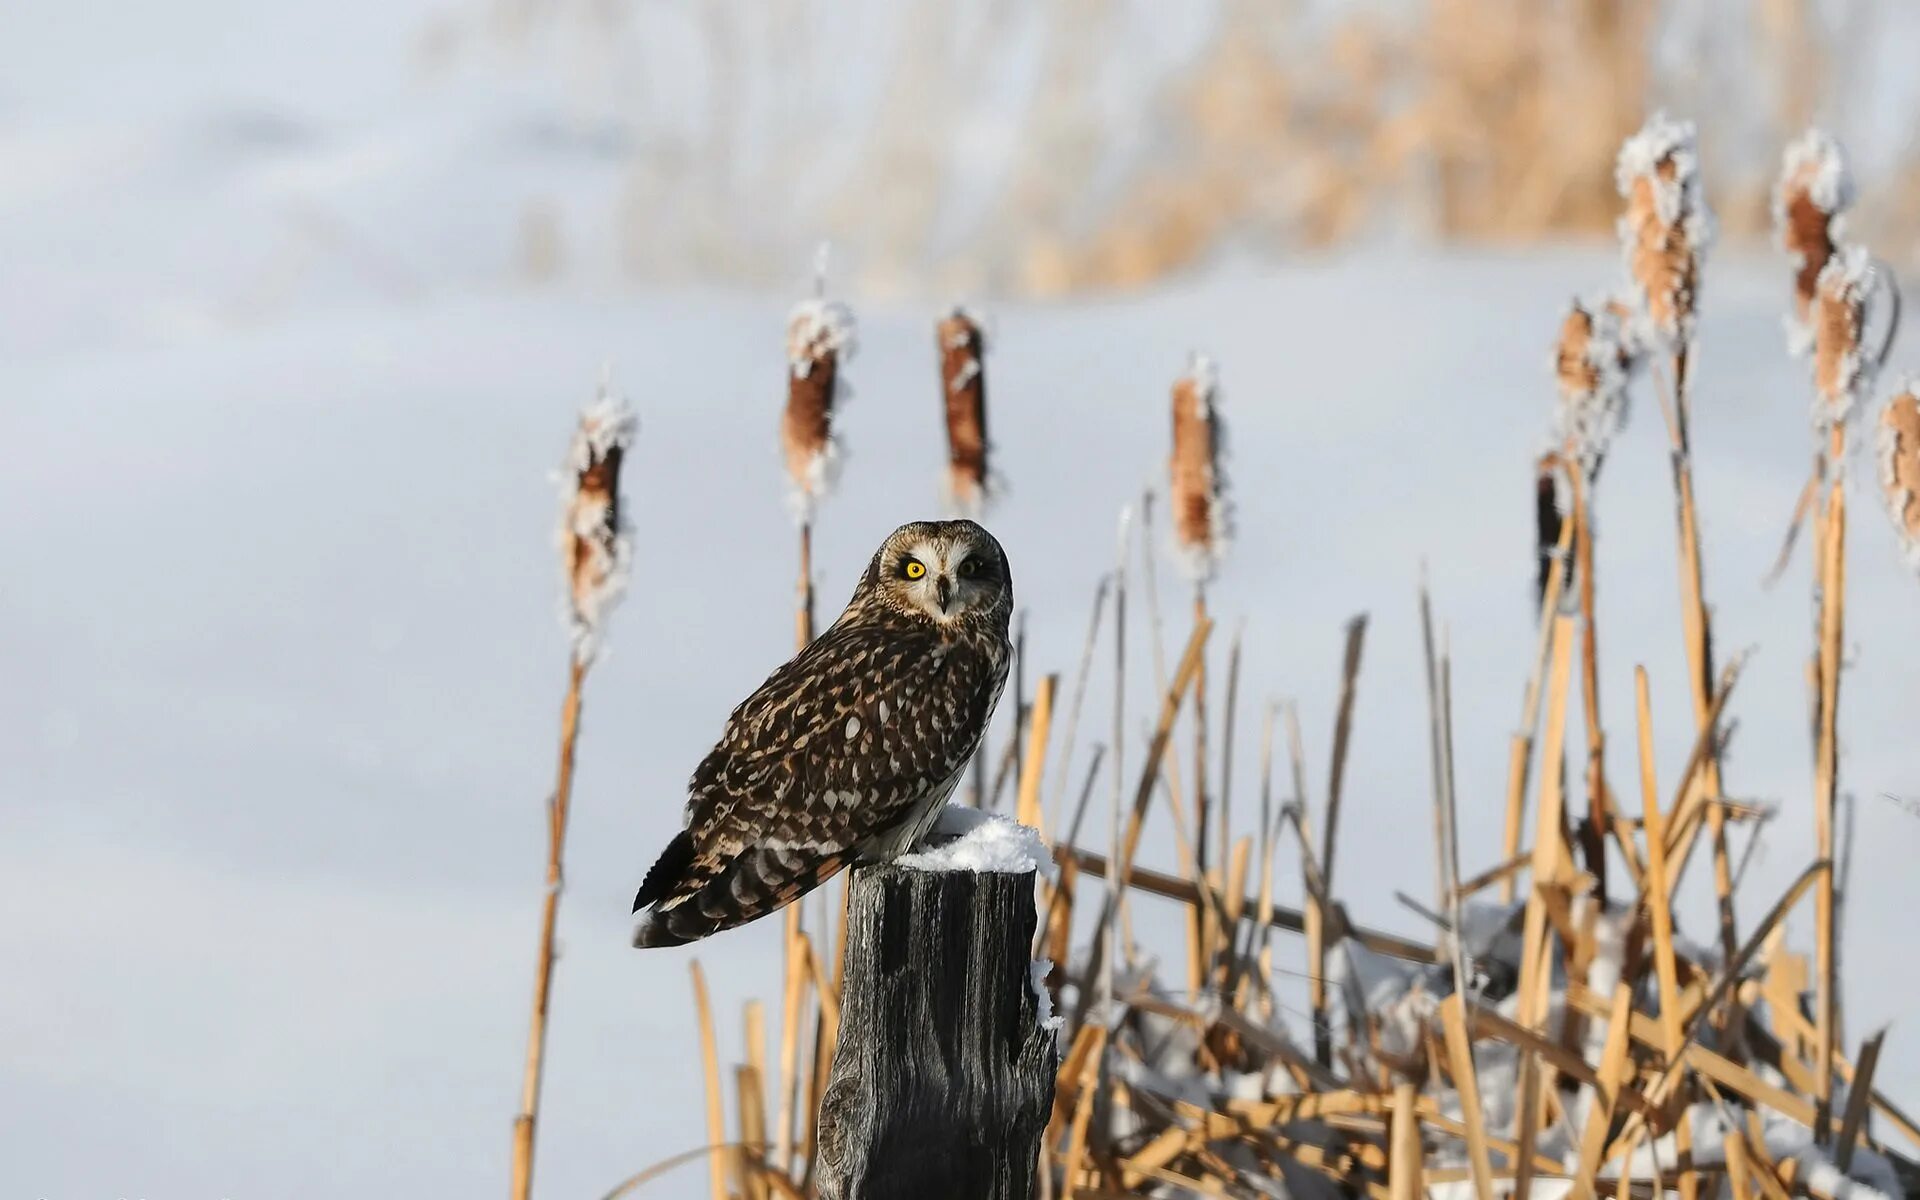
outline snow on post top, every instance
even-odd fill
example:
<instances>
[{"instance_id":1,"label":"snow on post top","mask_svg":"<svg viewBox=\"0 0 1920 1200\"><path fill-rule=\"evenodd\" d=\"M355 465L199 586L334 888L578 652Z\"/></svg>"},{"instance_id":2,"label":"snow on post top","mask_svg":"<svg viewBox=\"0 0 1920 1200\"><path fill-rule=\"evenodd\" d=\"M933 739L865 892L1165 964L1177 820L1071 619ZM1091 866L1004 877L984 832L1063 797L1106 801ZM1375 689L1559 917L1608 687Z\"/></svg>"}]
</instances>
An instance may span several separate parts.
<instances>
[{"instance_id":1,"label":"snow on post top","mask_svg":"<svg viewBox=\"0 0 1920 1200\"><path fill-rule=\"evenodd\" d=\"M893 859L895 865L920 871L1022 874L1039 871L1051 874L1051 859L1037 831L1008 818L974 809L949 805L944 809L933 828L924 849Z\"/></svg>"},{"instance_id":2,"label":"snow on post top","mask_svg":"<svg viewBox=\"0 0 1920 1200\"><path fill-rule=\"evenodd\" d=\"M596 399L583 410L559 477L561 516L557 539L563 563L564 607L575 663L583 666L593 658L603 638L605 619L626 590L632 554L630 528L624 516L618 478L624 455L637 433L638 420L624 398L611 394L603 385Z\"/></svg>"}]
</instances>

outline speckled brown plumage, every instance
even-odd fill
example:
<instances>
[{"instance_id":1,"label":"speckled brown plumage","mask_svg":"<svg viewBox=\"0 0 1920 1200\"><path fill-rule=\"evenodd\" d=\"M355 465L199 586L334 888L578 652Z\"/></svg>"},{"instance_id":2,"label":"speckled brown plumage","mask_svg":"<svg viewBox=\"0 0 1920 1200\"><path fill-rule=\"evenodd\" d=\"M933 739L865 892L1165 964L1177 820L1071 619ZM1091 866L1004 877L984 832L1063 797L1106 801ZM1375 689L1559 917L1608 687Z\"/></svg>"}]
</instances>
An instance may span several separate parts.
<instances>
[{"instance_id":1,"label":"speckled brown plumage","mask_svg":"<svg viewBox=\"0 0 1920 1200\"><path fill-rule=\"evenodd\" d=\"M655 864L636 897L636 946L679 945L779 910L853 861L892 858L924 834L970 760L1002 691L1010 660L1011 584L1004 553L988 531L969 520L902 525L875 553L846 610L824 634L770 676L731 716L719 741L691 778L685 828Z\"/></svg>"}]
</instances>

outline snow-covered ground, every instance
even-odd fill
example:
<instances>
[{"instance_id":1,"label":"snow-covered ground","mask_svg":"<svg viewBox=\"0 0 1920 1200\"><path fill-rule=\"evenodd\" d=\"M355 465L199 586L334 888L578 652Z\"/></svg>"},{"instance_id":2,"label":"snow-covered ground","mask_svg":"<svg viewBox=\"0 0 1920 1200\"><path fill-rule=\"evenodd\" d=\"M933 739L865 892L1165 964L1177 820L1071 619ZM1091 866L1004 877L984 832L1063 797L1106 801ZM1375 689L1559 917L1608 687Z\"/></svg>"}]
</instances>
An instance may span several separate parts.
<instances>
[{"instance_id":1,"label":"snow-covered ground","mask_svg":"<svg viewBox=\"0 0 1920 1200\"><path fill-rule=\"evenodd\" d=\"M714 975L725 1055L738 1052L738 1002L777 987L776 930L754 926L685 951L628 950L627 909L640 875L677 824L684 780L732 705L790 650L793 539L775 439L786 295L617 288L593 270L543 291L507 284L512 187L595 196L594 156L543 136L501 143L498 123L413 108L304 120L194 92L191 62L96 112L10 38L0 138L0 707L0 1193L57 1196L465 1194L503 1187L531 979L546 796L564 671L550 471L605 362L643 421L625 476L637 543L633 587L588 684L538 1168L543 1193L593 1195L644 1164L704 1141L686 964L696 954ZM1371 611L1337 882L1359 920L1424 935L1390 893L1431 888L1426 732L1414 590L1424 560L1454 652L1462 842L1469 871L1497 859L1506 749L1531 651L1531 468L1552 404L1549 346L1567 297L1616 277L1612 247L1519 254L1374 253L1260 269L1234 266L1135 298L995 309L990 425L1010 492L988 521L1010 554L1036 671L1072 669L1096 577L1111 564L1117 510L1164 470L1168 384L1196 347L1220 360L1240 537L1212 597L1217 615L1248 622L1235 805L1254 797L1258 701L1297 697L1321 804L1343 619ZM1810 459L1805 376L1781 351L1782 264L1740 257L1709 267L1696 399L1697 478L1719 646L1758 648L1735 699L1729 787L1783 805L1741 895L1750 922L1812 856L1804 662L1811 633L1805 556L1771 593L1759 587ZM1853 886L1845 946L1850 1037L1895 1020L1880 1079L1902 1101L1920 1095L1920 968L1907 950L1920 822L1888 797L1920 798L1920 595L1868 490L1853 520L1843 732ZM1644 393L1599 495L1603 687L1615 779L1631 779L1631 668L1649 666L1664 787L1689 746L1664 437ZM851 459L815 542L823 607L833 607L888 529L937 509L942 455L929 305L862 308L863 342L842 427ZM1151 660L1138 623L1128 689L1144 724ZM62 52L67 6L37 4L22 19ZM1172 641L1185 600L1161 559ZM244 85L277 96L306 86L299 73ZM1683 924L1706 930L1697 869ZM1172 866L1164 836L1145 857Z\"/></svg>"}]
</instances>

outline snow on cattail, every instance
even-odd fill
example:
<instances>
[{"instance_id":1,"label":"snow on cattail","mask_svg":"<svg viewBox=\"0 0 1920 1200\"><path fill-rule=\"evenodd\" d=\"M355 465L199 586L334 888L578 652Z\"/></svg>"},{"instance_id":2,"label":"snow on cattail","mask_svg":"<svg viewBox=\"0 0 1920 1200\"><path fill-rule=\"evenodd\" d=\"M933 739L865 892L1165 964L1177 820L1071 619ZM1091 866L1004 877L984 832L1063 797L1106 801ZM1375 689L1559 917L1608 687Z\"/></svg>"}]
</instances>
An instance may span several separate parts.
<instances>
[{"instance_id":1,"label":"snow on cattail","mask_svg":"<svg viewBox=\"0 0 1920 1200\"><path fill-rule=\"evenodd\" d=\"M1700 267L1715 230L1702 193L1695 126L1656 114L1640 131L1623 144L1616 165L1616 184L1628 207L1618 226L1630 274L1638 289L1644 316L1651 332L1670 346L1689 341L1695 316Z\"/></svg>"},{"instance_id":2,"label":"snow on cattail","mask_svg":"<svg viewBox=\"0 0 1920 1200\"><path fill-rule=\"evenodd\" d=\"M977 515L990 497L984 363L987 342L980 320L958 305L937 323L936 332L949 453L945 486L952 503L963 513Z\"/></svg>"},{"instance_id":3,"label":"snow on cattail","mask_svg":"<svg viewBox=\"0 0 1920 1200\"><path fill-rule=\"evenodd\" d=\"M583 410L560 477L562 513L558 536L564 576L566 617L576 664L583 666L593 658L602 640L606 618L625 592L631 560L631 542L619 488L619 475L624 455L637 432L638 420L623 398L609 394L604 387L595 401Z\"/></svg>"},{"instance_id":4,"label":"snow on cattail","mask_svg":"<svg viewBox=\"0 0 1920 1200\"><path fill-rule=\"evenodd\" d=\"M789 318L787 332L788 398L781 425L781 440L797 513L803 520L811 518L814 504L832 488L842 451L833 429L837 405L846 397L848 389L840 373L856 349L857 331L852 311L840 302L817 297L797 304Z\"/></svg>"},{"instance_id":5,"label":"snow on cattail","mask_svg":"<svg viewBox=\"0 0 1920 1200\"><path fill-rule=\"evenodd\" d=\"M1171 524L1175 546L1190 575L1197 581L1209 580L1225 554L1231 530L1222 461L1225 432L1218 413L1219 392L1215 365L1207 356L1195 354L1188 371L1175 382L1172 391L1172 451L1169 464Z\"/></svg>"},{"instance_id":6,"label":"snow on cattail","mask_svg":"<svg viewBox=\"0 0 1920 1200\"><path fill-rule=\"evenodd\" d=\"M1625 307L1616 301L1591 302L1575 299L1563 321L1555 361L1560 397L1557 415L1560 440L1578 459L1584 472L1590 477L1597 469L1612 438L1625 421L1628 378L1635 359L1627 338Z\"/></svg>"},{"instance_id":7,"label":"snow on cattail","mask_svg":"<svg viewBox=\"0 0 1920 1200\"><path fill-rule=\"evenodd\" d=\"M1820 274L1836 250L1843 225L1842 215L1855 201L1854 186L1842 147L1832 136L1812 128L1787 147L1772 199L1773 218L1778 244L1795 261L1794 308L1787 321L1789 351L1805 355L1813 346L1812 313Z\"/></svg>"},{"instance_id":8,"label":"snow on cattail","mask_svg":"<svg viewBox=\"0 0 1920 1200\"><path fill-rule=\"evenodd\" d=\"M1908 378L1882 409L1878 440L1882 484L1889 511L1909 562L1920 571L1920 379Z\"/></svg>"},{"instance_id":9,"label":"snow on cattail","mask_svg":"<svg viewBox=\"0 0 1920 1200\"><path fill-rule=\"evenodd\" d=\"M1811 313L1813 341L1813 371L1816 396L1814 419L1817 427L1825 429L1845 422L1868 387L1878 363L1875 356L1862 350L1874 292L1878 285L1875 262L1863 247L1849 246L1837 249L1818 276Z\"/></svg>"}]
</instances>

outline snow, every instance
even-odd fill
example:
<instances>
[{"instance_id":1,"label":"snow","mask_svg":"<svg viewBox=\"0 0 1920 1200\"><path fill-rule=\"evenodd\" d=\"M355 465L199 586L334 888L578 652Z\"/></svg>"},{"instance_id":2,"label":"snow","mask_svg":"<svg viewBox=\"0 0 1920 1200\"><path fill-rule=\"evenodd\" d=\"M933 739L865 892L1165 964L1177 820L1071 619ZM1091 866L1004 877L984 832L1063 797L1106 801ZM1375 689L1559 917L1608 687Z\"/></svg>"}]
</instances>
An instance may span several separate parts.
<instances>
[{"instance_id":1,"label":"snow","mask_svg":"<svg viewBox=\"0 0 1920 1200\"><path fill-rule=\"evenodd\" d=\"M806 378L818 357L826 351L837 356L839 366L843 368L858 350L858 325L851 308L842 301L810 297L796 304L788 316L788 354L790 369L797 378Z\"/></svg>"},{"instance_id":2,"label":"snow","mask_svg":"<svg viewBox=\"0 0 1920 1200\"><path fill-rule=\"evenodd\" d=\"M1065 1025L1065 1016L1056 1014L1047 981L1055 965L1050 959L1040 958L1031 962L1029 984L1036 1001L1036 1018L1042 1027L1058 1035Z\"/></svg>"},{"instance_id":3,"label":"snow","mask_svg":"<svg viewBox=\"0 0 1920 1200\"><path fill-rule=\"evenodd\" d=\"M1776 231L1782 227L1786 219L1785 203L1791 187L1805 185L1809 200L1822 212L1836 218L1854 205L1856 197L1855 185L1842 145L1832 135L1818 128L1810 128L1788 146L1783 155L1782 170L1774 193L1773 212ZM1832 233L1837 241L1840 230L1830 225Z\"/></svg>"},{"instance_id":4,"label":"snow","mask_svg":"<svg viewBox=\"0 0 1920 1200\"><path fill-rule=\"evenodd\" d=\"M1051 876L1053 859L1036 831L1007 817L975 809L949 804L941 813L920 850L902 855L893 860L897 866L928 872L966 872L1020 874L1038 871Z\"/></svg>"},{"instance_id":5,"label":"snow","mask_svg":"<svg viewBox=\"0 0 1920 1200\"><path fill-rule=\"evenodd\" d=\"M1641 129L1623 143L1617 159L1615 173L1616 187L1623 198L1630 197L1635 181L1644 176L1652 181L1656 214L1663 224L1672 225L1685 221L1708 219L1701 187L1696 127L1692 121L1676 120L1661 112L1654 114ZM1670 160L1673 170L1671 179L1662 179L1658 168ZM1711 237L1692 241L1697 252L1704 251ZM1707 226L1698 226L1705 233Z\"/></svg>"}]
</instances>

